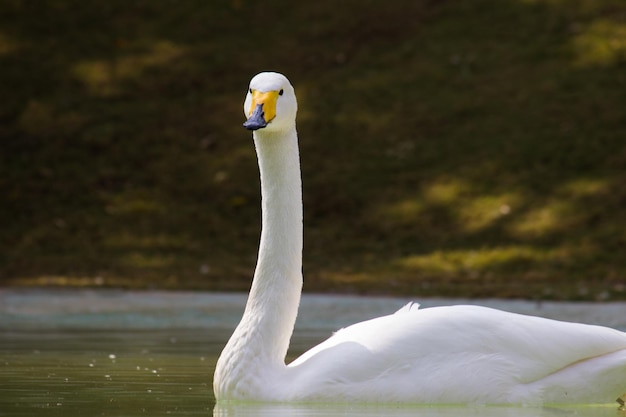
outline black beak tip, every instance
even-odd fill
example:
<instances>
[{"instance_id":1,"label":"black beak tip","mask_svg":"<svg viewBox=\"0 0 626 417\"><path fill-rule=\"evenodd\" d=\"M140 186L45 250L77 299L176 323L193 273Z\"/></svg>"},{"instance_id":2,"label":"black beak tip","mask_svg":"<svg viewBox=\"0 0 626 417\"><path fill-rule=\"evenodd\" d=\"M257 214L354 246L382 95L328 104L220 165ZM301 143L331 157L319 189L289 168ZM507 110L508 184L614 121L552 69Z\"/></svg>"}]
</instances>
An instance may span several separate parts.
<instances>
[{"instance_id":1,"label":"black beak tip","mask_svg":"<svg viewBox=\"0 0 626 417\"><path fill-rule=\"evenodd\" d=\"M247 129L252 131L260 129L266 127L267 125L264 120L260 121L257 119L250 118L243 123L243 127Z\"/></svg>"},{"instance_id":2,"label":"black beak tip","mask_svg":"<svg viewBox=\"0 0 626 417\"><path fill-rule=\"evenodd\" d=\"M263 106L262 104L258 104L255 109L251 116L242 124L246 129L254 131L263 128L267 126L267 123L264 118Z\"/></svg>"}]
</instances>

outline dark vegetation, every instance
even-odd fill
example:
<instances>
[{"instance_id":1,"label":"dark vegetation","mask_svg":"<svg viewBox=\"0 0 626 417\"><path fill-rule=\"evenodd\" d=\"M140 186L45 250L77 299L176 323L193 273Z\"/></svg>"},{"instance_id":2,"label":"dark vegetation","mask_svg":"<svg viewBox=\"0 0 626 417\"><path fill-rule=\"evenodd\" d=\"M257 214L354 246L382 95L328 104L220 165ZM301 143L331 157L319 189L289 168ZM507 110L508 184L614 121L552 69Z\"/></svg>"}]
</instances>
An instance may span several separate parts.
<instances>
[{"instance_id":1,"label":"dark vegetation","mask_svg":"<svg viewBox=\"0 0 626 417\"><path fill-rule=\"evenodd\" d=\"M250 133L241 128L243 97L250 77L261 70L277 70L289 76L298 93L305 213L305 291L462 296L488 296L569 299L626 299L626 2L620 0L361 0L308 2L225 0L52 1L2 0L0 8L0 281L4 285L77 285L226 290L247 290L254 267L260 222L258 173Z\"/></svg>"}]
</instances>

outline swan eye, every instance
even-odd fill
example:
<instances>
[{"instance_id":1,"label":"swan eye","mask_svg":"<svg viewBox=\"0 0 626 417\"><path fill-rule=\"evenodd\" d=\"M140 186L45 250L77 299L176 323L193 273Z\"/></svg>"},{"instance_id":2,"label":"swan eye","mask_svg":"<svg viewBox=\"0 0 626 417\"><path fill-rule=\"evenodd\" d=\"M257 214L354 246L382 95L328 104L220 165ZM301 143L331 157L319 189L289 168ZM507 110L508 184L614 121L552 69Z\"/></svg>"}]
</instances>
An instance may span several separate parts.
<instances>
[{"instance_id":1,"label":"swan eye","mask_svg":"<svg viewBox=\"0 0 626 417\"><path fill-rule=\"evenodd\" d=\"M282 88L279 92L279 95L282 96L284 92L284 91Z\"/></svg>"},{"instance_id":2,"label":"swan eye","mask_svg":"<svg viewBox=\"0 0 626 417\"><path fill-rule=\"evenodd\" d=\"M253 90L251 87L249 90L250 95L251 94L253 94Z\"/></svg>"}]
</instances>

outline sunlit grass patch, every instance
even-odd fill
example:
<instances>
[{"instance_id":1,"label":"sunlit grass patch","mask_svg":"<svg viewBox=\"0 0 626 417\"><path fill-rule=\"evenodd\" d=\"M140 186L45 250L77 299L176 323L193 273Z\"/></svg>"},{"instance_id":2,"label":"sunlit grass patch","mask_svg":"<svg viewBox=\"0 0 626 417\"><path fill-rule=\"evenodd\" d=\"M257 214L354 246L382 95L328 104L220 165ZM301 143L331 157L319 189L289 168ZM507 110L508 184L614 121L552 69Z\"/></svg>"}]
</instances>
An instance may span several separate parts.
<instances>
[{"instance_id":1,"label":"sunlit grass patch","mask_svg":"<svg viewBox=\"0 0 626 417\"><path fill-rule=\"evenodd\" d=\"M122 91L121 82L140 77L148 69L165 65L180 57L184 52L184 48L170 41L162 40L153 42L142 48L138 48L121 43L116 54L107 59L88 60L79 62L74 65L73 74L79 80L94 94L105 96L116 94Z\"/></svg>"},{"instance_id":2,"label":"sunlit grass patch","mask_svg":"<svg viewBox=\"0 0 626 417\"><path fill-rule=\"evenodd\" d=\"M381 216L385 216L395 223L405 223L413 221L419 216L426 206L425 202L419 198L413 198L411 199L406 199L394 203L387 206Z\"/></svg>"},{"instance_id":3,"label":"sunlit grass patch","mask_svg":"<svg viewBox=\"0 0 626 417\"><path fill-rule=\"evenodd\" d=\"M122 256L120 261L122 265L130 266L135 268L148 269L163 268L170 267L176 264L176 258L174 255L154 254L149 254L141 252L129 252Z\"/></svg>"},{"instance_id":4,"label":"sunlit grass patch","mask_svg":"<svg viewBox=\"0 0 626 417\"><path fill-rule=\"evenodd\" d=\"M185 236L177 236L164 233L147 236L143 236L136 234L129 233L128 230L116 235L112 234L105 239L104 243L108 248L129 249L160 250L164 249L177 250L189 248L191 243L191 239Z\"/></svg>"},{"instance_id":5,"label":"sunlit grass patch","mask_svg":"<svg viewBox=\"0 0 626 417\"><path fill-rule=\"evenodd\" d=\"M447 179L447 180L431 182L423 191L424 197L428 202L443 204L454 204L465 191L465 194L470 187L468 183L458 179Z\"/></svg>"},{"instance_id":6,"label":"sunlit grass patch","mask_svg":"<svg viewBox=\"0 0 626 417\"><path fill-rule=\"evenodd\" d=\"M73 276L51 275L42 275L44 276L26 277L20 277L12 281L14 285L33 286L61 286L84 287L89 287L100 286L106 283L103 277L97 276L94 277L90 276Z\"/></svg>"},{"instance_id":7,"label":"sunlit grass patch","mask_svg":"<svg viewBox=\"0 0 626 417\"><path fill-rule=\"evenodd\" d=\"M573 47L577 55L576 64L583 67L594 66L598 66L602 67L616 64L622 62L626 62L626 23L618 20L601 19L597 19L586 27L582 28L581 32L573 40Z\"/></svg>"},{"instance_id":8,"label":"sunlit grass patch","mask_svg":"<svg viewBox=\"0 0 626 417\"><path fill-rule=\"evenodd\" d=\"M401 225L420 224L429 211L445 211L451 220L463 230L469 233L474 233L492 226L495 222L512 213L525 200L518 193L510 192L489 195L477 192L468 184L460 180L448 180L444 182L437 181L427 185L413 196L383 205L377 212L377 217L381 223Z\"/></svg>"},{"instance_id":9,"label":"sunlit grass patch","mask_svg":"<svg viewBox=\"0 0 626 417\"><path fill-rule=\"evenodd\" d=\"M514 193L504 193L499 195L481 195L470 199L464 204L460 204L458 208L459 216L459 222L462 228L469 232L474 232L482 230L490 226L495 222L514 213L518 205L523 199L518 195Z\"/></svg>"},{"instance_id":10,"label":"sunlit grass patch","mask_svg":"<svg viewBox=\"0 0 626 417\"><path fill-rule=\"evenodd\" d=\"M430 182L415 192L396 201L388 202L384 202L376 211L375 215L378 221L388 224L402 224L415 223L425 211L433 207L445 207L456 208L463 194L467 194L469 185L460 180L454 179L448 179Z\"/></svg>"},{"instance_id":11,"label":"sunlit grass patch","mask_svg":"<svg viewBox=\"0 0 626 417\"><path fill-rule=\"evenodd\" d=\"M166 209L163 202L147 195L143 195L140 192L131 194L125 193L121 193L111 197L105 208L107 213L113 215L154 214L164 213Z\"/></svg>"},{"instance_id":12,"label":"sunlit grass patch","mask_svg":"<svg viewBox=\"0 0 626 417\"><path fill-rule=\"evenodd\" d=\"M523 265L530 266L536 262L550 261L563 256L557 252L548 251L530 246L519 245L506 247L474 249L441 251L441 250L426 254L411 255L397 260L396 265L416 272L433 273L459 273L464 274L473 272L483 272L491 270L512 269Z\"/></svg>"},{"instance_id":13,"label":"sunlit grass patch","mask_svg":"<svg viewBox=\"0 0 626 417\"><path fill-rule=\"evenodd\" d=\"M556 199L538 207L530 209L514 220L508 227L509 232L514 236L525 238L539 238L547 236L557 231L563 230L574 225L579 218L579 216L571 202L563 199Z\"/></svg>"},{"instance_id":14,"label":"sunlit grass patch","mask_svg":"<svg viewBox=\"0 0 626 417\"><path fill-rule=\"evenodd\" d=\"M610 185L606 179L592 178L578 178L564 184L560 189L560 194L565 196L577 198L598 196L606 193L610 190Z\"/></svg>"}]
</instances>

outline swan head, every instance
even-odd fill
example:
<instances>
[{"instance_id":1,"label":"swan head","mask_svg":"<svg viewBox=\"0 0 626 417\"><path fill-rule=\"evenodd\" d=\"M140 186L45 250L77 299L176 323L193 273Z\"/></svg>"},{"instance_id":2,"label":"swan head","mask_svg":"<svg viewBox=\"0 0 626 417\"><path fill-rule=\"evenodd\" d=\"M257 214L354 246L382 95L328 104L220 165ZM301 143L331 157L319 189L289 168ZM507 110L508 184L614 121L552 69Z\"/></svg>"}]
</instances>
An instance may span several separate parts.
<instances>
[{"instance_id":1,"label":"swan head","mask_svg":"<svg viewBox=\"0 0 626 417\"><path fill-rule=\"evenodd\" d=\"M244 104L244 113L247 119L243 125L247 130L281 131L293 129L295 126L295 119L297 111L297 103L293 86L285 76L279 73L273 72L262 72L253 77L250 83Z\"/></svg>"}]
</instances>

